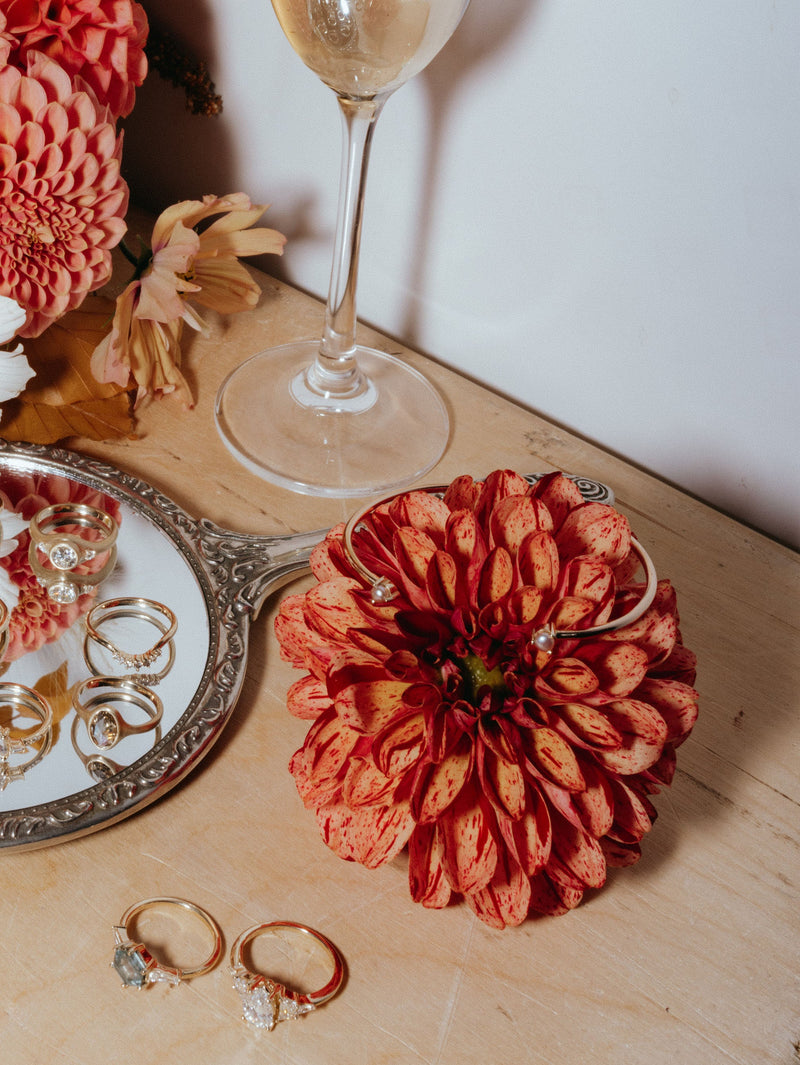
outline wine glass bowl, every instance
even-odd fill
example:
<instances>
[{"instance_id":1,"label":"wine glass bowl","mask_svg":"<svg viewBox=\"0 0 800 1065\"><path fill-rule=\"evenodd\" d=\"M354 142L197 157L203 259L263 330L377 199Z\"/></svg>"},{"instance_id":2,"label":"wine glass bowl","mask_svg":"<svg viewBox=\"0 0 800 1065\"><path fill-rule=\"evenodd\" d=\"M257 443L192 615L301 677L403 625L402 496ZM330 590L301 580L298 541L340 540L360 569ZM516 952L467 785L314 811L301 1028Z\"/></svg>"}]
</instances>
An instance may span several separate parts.
<instances>
[{"instance_id":1,"label":"wine glass bowl","mask_svg":"<svg viewBox=\"0 0 800 1065\"><path fill-rule=\"evenodd\" d=\"M446 405L430 382L401 358L356 343L356 294L365 184L374 127L388 96L428 64L451 36L467 7L468 0L271 0L286 38L305 63L335 92L343 122L343 147L338 214L324 327L321 338L300 340L258 353L240 365L225 379L217 397L215 412L218 429L228 448L245 466L271 482L309 495L354 498L401 489L427 473L442 455L450 435Z\"/></svg>"}]
</instances>

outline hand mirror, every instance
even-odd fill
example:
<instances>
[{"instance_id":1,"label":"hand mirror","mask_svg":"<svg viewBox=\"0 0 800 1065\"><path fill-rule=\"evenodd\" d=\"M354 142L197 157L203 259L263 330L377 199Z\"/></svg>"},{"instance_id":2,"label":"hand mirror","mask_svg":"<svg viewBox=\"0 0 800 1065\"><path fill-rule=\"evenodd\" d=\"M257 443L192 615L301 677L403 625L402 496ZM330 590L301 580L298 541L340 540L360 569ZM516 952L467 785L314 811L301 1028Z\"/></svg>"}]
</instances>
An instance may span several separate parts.
<instances>
[{"instance_id":1,"label":"hand mirror","mask_svg":"<svg viewBox=\"0 0 800 1065\"><path fill-rule=\"evenodd\" d=\"M307 564L310 551L323 533L271 537L236 534L192 517L151 486L106 464L66 451L0 441L0 498L21 507L25 519L47 504L78 500L114 513L119 525L116 565L78 615L78 607L54 623L54 639L19 655L20 639L34 639L42 596L32 601L30 632L18 636L15 659L3 665L0 681L24 685L44 694L53 707L52 745L19 779L0 770L0 847L33 847L55 843L95 830L133 813L166 792L199 762L218 736L233 710L244 676L249 625L269 593ZM158 601L177 615L170 660L164 655L152 669L164 673L151 688L164 710L155 727L122 735L110 748L101 728L91 730L72 705L72 691L93 674L85 656L86 608L110 599ZM128 723L145 724L154 713L147 702L121 706L121 718ZM111 673L114 667L99 645L91 648L94 668ZM111 618L104 631L113 635L115 625L136 627L136 618ZM17 557L24 556L30 537L26 531L18 539ZM6 706L0 726L13 724ZM140 674L146 688L155 672ZM150 627L150 639L160 631Z\"/></svg>"}]
</instances>

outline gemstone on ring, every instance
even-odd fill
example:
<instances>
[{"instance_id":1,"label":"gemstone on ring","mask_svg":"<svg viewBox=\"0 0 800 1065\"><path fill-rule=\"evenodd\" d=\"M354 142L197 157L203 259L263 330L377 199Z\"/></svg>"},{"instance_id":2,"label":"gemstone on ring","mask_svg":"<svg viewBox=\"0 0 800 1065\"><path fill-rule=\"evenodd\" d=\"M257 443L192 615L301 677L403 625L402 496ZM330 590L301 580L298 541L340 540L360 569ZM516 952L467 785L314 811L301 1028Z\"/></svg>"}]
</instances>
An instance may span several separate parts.
<instances>
[{"instance_id":1,"label":"gemstone on ring","mask_svg":"<svg viewBox=\"0 0 800 1065\"><path fill-rule=\"evenodd\" d=\"M48 556L51 563L56 569L63 571L68 571L74 569L78 564L80 560L79 555L76 549L71 543L65 541L56 543L49 549Z\"/></svg>"},{"instance_id":2,"label":"gemstone on ring","mask_svg":"<svg viewBox=\"0 0 800 1065\"><path fill-rule=\"evenodd\" d=\"M120 728L118 718L108 708L99 708L92 717L90 729L90 738L96 747L103 750L113 748L120 738Z\"/></svg>"},{"instance_id":3,"label":"gemstone on ring","mask_svg":"<svg viewBox=\"0 0 800 1065\"><path fill-rule=\"evenodd\" d=\"M314 1004L299 1002L286 992L286 988L266 978L258 976L252 978L242 972L234 976L233 986L241 998L244 1019L254 1027L271 1031L280 1021L293 1020L315 1008Z\"/></svg>"},{"instance_id":4,"label":"gemstone on ring","mask_svg":"<svg viewBox=\"0 0 800 1065\"><path fill-rule=\"evenodd\" d=\"M47 589L49 598L60 605L70 605L76 602L79 596L78 586L74 582L62 580L51 584L46 582L42 582Z\"/></svg>"},{"instance_id":5,"label":"gemstone on ring","mask_svg":"<svg viewBox=\"0 0 800 1065\"><path fill-rule=\"evenodd\" d=\"M181 982L180 972L158 964L144 945L129 942L118 945L115 950L112 966L121 978L124 987L134 987L140 990L149 984L163 982L171 986L178 986Z\"/></svg>"},{"instance_id":6,"label":"gemstone on ring","mask_svg":"<svg viewBox=\"0 0 800 1065\"><path fill-rule=\"evenodd\" d=\"M112 966L120 977L125 987L135 987L139 989L145 986L148 966L152 964L152 957L144 946L131 943L120 944L115 950Z\"/></svg>"}]
</instances>

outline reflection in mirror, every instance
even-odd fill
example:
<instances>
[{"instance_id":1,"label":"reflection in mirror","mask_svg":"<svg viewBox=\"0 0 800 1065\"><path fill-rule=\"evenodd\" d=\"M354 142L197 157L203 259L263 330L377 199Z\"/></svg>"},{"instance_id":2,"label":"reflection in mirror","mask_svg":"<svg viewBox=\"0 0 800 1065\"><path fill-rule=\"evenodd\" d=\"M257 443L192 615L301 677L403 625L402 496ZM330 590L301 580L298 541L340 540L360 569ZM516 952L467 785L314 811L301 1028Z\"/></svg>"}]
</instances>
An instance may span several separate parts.
<instances>
[{"instance_id":1,"label":"reflection in mirror","mask_svg":"<svg viewBox=\"0 0 800 1065\"><path fill-rule=\"evenodd\" d=\"M125 769L153 748L187 709L203 677L209 650L209 621L203 593L193 571L167 534L131 503L56 471L0 468L2 543L0 547L0 597L10 611L1 681L35 692L52 710L50 733L22 746L33 725L32 710L8 700L0 703L0 812L30 808L71 796ZM92 677L110 677L109 683L97 686Z\"/></svg>"}]
</instances>

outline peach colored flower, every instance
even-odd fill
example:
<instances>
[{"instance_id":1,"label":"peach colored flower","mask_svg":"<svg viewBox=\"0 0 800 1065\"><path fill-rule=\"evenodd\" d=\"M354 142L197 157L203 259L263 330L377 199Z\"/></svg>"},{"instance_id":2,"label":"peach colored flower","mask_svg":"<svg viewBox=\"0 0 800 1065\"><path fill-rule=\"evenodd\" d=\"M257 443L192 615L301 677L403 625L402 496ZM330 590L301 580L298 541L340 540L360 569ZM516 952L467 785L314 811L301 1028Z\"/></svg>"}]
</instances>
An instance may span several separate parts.
<instances>
[{"instance_id":1,"label":"peach colored flower","mask_svg":"<svg viewBox=\"0 0 800 1065\"><path fill-rule=\"evenodd\" d=\"M52 504L68 502L83 503L103 509L119 523L122 519L119 503L112 497L60 475L33 475L6 473L0 482L0 503L6 516L4 523L16 537L16 546L0 558L0 567L4 572L4 581L13 584L18 591L18 599L11 613L9 628L9 644L4 656L4 662L10 662L57 639L82 615L90 609L95 598L96 590L83 594L72 605L59 605L51 600L32 572L28 558L30 535L27 529L20 531L19 525L8 521L8 511L27 522L41 509ZM103 565L105 559L102 555L80 567L80 572L89 572Z\"/></svg>"},{"instance_id":2,"label":"peach colored flower","mask_svg":"<svg viewBox=\"0 0 800 1065\"><path fill-rule=\"evenodd\" d=\"M120 174L121 139L89 93L73 90L69 76L54 62L42 56L31 57L27 75L8 65L0 71L0 232L0 291L26 309L26 323L18 334L23 337L38 336L50 323L81 303L86 294L102 285L111 273L111 250L124 234L128 189Z\"/></svg>"},{"instance_id":3,"label":"peach colored flower","mask_svg":"<svg viewBox=\"0 0 800 1065\"><path fill-rule=\"evenodd\" d=\"M315 812L323 840L340 856L376 868L408 847L411 896L435 909L462 895L480 918L494 928L520 924L531 912L564 913L605 881L607 866L633 863L657 813L649 797L672 780L676 748L690 732L697 714L693 656L681 644L674 591L661 580L654 603L639 621L600 636L558 640L551 656L535 648L531 636L549 621L562 630L590 628L627 613L642 589L631 580L636 568L627 520L611 506L584 502L574 483L558 474L545 477L533 487L511 471L497 471L481 483L459 477L442 498L414 491L372 510L353 538L361 562L399 589L391 603L377 606L343 548L341 526L333 530L311 558L318 585L281 603L276 629L283 657L307 674L289 688L288 710L313 724L289 766L304 804Z\"/></svg>"},{"instance_id":4,"label":"peach colored flower","mask_svg":"<svg viewBox=\"0 0 800 1065\"><path fill-rule=\"evenodd\" d=\"M138 387L139 397L175 392L191 406L191 393L179 369L182 323L201 330L204 324L189 300L224 314L255 307L261 292L258 285L237 256L282 252L286 238L273 229L251 228L266 208L252 205L248 197L240 193L220 198L209 196L200 201L183 201L165 210L156 221L151 238L151 256L141 274L131 282L119 298L111 332L93 353L92 368L97 380L126 387L132 377ZM194 228L216 215L222 216L199 232Z\"/></svg>"},{"instance_id":5,"label":"peach colored flower","mask_svg":"<svg viewBox=\"0 0 800 1065\"><path fill-rule=\"evenodd\" d=\"M9 0L0 14L0 32L8 51L7 61L24 71L31 51L44 54L56 61L72 78L80 78L91 88L101 105L108 108L114 118L128 115L133 108L136 88L142 84L148 70L144 49L148 32L147 16L141 5L131 0L18 0Z\"/></svg>"}]
</instances>

